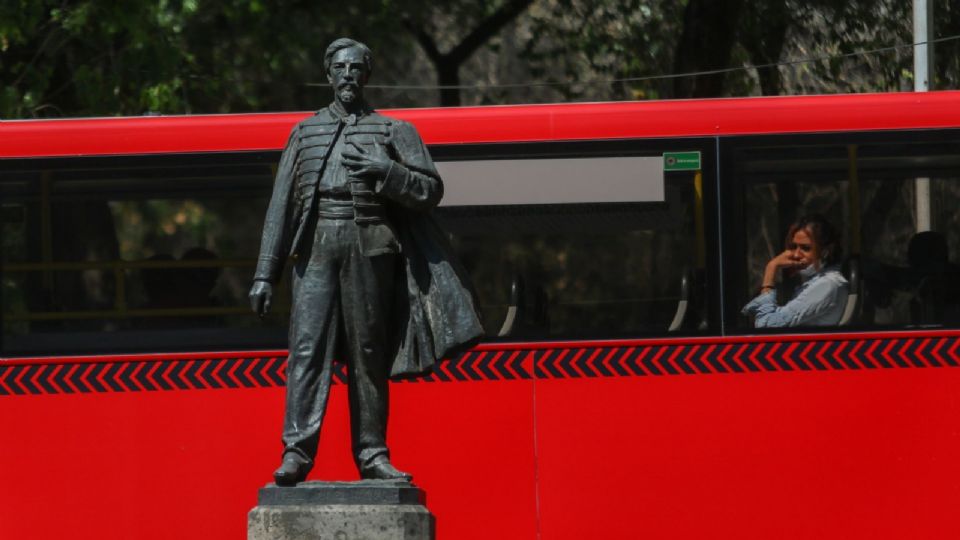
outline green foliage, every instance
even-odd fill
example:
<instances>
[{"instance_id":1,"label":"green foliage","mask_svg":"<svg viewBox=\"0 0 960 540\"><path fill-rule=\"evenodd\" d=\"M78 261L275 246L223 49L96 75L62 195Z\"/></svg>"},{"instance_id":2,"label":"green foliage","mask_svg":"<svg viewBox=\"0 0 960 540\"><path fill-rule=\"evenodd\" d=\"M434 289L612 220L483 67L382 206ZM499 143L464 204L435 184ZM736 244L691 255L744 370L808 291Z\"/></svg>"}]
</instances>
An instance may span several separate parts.
<instances>
[{"instance_id":1,"label":"green foliage","mask_svg":"<svg viewBox=\"0 0 960 540\"><path fill-rule=\"evenodd\" d=\"M232 112L313 108L320 97L318 89L304 83L312 81L324 82L321 56L327 43L344 34L366 41L373 49L402 51L410 47L397 43L396 34L383 31L389 24L390 1L363 0L343 6L337 17L330 17L330 8L314 2L291 0L267 3L260 0L232 0L206 4L193 0L163 0L156 2L90 0L68 3L52 0L0 0L0 78L6 91L0 94L0 116L9 117L132 115L148 113Z\"/></svg>"},{"instance_id":2,"label":"green foliage","mask_svg":"<svg viewBox=\"0 0 960 540\"><path fill-rule=\"evenodd\" d=\"M895 0L722 0L738 16L705 20L720 0L537 0L509 25L489 24L492 17L515 0L442 0L428 4L407 0L358 0L334 5L306 0L224 0L216 3L193 0L0 0L0 118L233 112L313 109L329 99L322 64L323 49L333 38L348 35L366 42L377 52L376 84L430 84L442 66L424 59L424 36L441 56L453 51L475 30L482 27L482 48L466 47L463 51L483 51L487 64L471 65L467 84L480 83L476 74L497 69L496 58L509 54L512 67L505 82L556 82L558 92L490 92L473 94L478 102L498 103L503 100L618 99L682 97L688 89L669 78L598 85L597 80L655 77L676 72L768 63L822 55L837 55L912 41L910 2ZM910 89L912 65L910 49L894 52L724 74L716 95L729 95ZM960 79L960 42L953 41L936 45L936 88L956 88ZM960 3L935 0L936 37L960 34ZM392 93L387 105L436 105L436 93L421 92L411 96ZM511 33L511 45L505 48L504 33Z\"/></svg>"}]
</instances>

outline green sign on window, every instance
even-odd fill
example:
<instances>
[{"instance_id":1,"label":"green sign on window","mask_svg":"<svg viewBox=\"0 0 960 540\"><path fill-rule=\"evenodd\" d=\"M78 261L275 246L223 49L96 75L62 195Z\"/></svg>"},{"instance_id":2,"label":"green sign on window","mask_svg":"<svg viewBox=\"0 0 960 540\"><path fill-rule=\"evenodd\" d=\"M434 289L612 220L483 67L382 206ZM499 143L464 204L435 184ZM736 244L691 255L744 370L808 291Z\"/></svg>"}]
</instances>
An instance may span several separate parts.
<instances>
[{"instance_id":1,"label":"green sign on window","mask_svg":"<svg viewBox=\"0 0 960 540\"><path fill-rule=\"evenodd\" d=\"M663 157L664 171L674 171L697 170L701 170L701 153L698 151L690 151L688 152L664 152Z\"/></svg>"}]
</instances>

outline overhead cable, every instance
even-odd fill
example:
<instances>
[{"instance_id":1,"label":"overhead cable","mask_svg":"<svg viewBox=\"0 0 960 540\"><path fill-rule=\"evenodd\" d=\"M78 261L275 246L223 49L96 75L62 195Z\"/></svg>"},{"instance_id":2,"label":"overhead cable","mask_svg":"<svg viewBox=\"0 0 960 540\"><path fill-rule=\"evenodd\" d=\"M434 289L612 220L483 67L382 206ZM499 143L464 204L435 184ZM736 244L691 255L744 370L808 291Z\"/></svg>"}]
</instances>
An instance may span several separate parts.
<instances>
[{"instance_id":1,"label":"overhead cable","mask_svg":"<svg viewBox=\"0 0 960 540\"><path fill-rule=\"evenodd\" d=\"M569 81L487 84L453 85L382 85L370 84L365 87L372 89L407 90L443 90L447 89L472 90L562 86L567 86L577 84L605 84L628 83L722 74L741 71L765 69L784 66L791 66L828 60L841 59L864 56L917 47L923 45L941 43L960 39L960 34L926 41L907 44L903 44L834 55L825 55L765 64L750 65L676 74L654 75L649 76L581 81ZM306 83L307 86L329 87L330 83Z\"/></svg>"}]
</instances>

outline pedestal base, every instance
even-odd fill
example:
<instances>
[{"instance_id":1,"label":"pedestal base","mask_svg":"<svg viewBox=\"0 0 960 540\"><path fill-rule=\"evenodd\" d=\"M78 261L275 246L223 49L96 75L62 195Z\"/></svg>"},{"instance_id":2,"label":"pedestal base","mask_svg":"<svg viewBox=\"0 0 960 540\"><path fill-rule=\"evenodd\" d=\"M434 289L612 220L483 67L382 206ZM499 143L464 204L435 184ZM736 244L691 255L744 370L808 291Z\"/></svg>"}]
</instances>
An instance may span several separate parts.
<instances>
[{"instance_id":1,"label":"pedestal base","mask_svg":"<svg viewBox=\"0 0 960 540\"><path fill-rule=\"evenodd\" d=\"M434 540L435 519L425 506L425 494L417 487L407 482L365 480L356 482L306 482L293 487L279 487L271 483L260 490L258 504L248 515L248 540Z\"/></svg>"}]
</instances>

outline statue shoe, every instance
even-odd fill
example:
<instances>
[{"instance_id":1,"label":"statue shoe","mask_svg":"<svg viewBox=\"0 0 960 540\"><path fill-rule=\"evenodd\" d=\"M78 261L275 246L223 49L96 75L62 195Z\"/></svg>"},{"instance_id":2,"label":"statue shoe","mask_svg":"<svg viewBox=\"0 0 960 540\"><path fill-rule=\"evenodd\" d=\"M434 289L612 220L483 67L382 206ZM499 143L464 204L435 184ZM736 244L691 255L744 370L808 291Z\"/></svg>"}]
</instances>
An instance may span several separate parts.
<instances>
[{"instance_id":1,"label":"statue shoe","mask_svg":"<svg viewBox=\"0 0 960 540\"><path fill-rule=\"evenodd\" d=\"M396 469L387 459L381 459L363 468L360 472L363 479L389 480L412 481L412 475Z\"/></svg>"},{"instance_id":2,"label":"statue shoe","mask_svg":"<svg viewBox=\"0 0 960 540\"><path fill-rule=\"evenodd\" d=\"M312 467L312 461L295 452L285 452L281 465L274 473L274 477L275 481L278 486L293 486L305 480Z\"/></svg>"}]
</instances>

